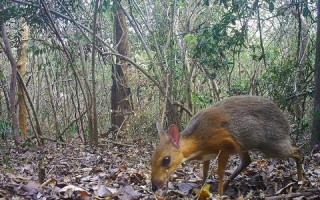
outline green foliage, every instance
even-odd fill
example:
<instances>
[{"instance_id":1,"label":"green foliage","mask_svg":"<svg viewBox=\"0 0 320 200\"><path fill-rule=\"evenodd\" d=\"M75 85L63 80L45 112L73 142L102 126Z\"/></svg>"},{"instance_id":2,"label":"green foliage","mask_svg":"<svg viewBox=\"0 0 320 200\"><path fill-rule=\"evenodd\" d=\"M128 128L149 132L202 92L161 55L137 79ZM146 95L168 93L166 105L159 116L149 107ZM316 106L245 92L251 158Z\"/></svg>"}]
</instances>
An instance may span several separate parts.
<instances>
[{"instance_id":1,"label":"green foliage","mask_svg":"<svg viewBox=\"0 0 320 200\"><path fill-rule=\"evenodd\" d=\"M6 139L7 136L12 133L12 131L11 122L4 120L0 120L0 135L2 139Z\"/></svg>"},{"instance_id":2,"label":"green foliage","mask_svg":"<svg viewBox=\"0 0 320 200\"><path fill-rule=\"evenodd\" d=\"M205 91L194 91L192 94L192 102L198 107L202 108L213 103L213 99L209 93Z\"/></svg>"},{"instance_id":3,"label":"green foliage","mask_svg":"<svg viewBox=\"0 0 320 200\"><path fill-rule=\"evenodd\" d=\"M315 119L320 119L320 107L319 107L314 111L313 116Z\"/></svg>"},{"instance_id":4,"label":"green foliage","mask_svg":"<svg viewBox=\"0 0 320 200\"><path fill-rule=\"evenodd\" d=\"M5 76L3 72L1 70L0 73L0 79L6 78L5 77Z\"/></svg>"},{"instance_id":5,"label":"green foliage","mask_svg":"<svg viewBox=\"0 0 320 200\"><path fill-rule=\"evenodd\" d=\"M8 2L5 6L4 9L0 11L0 22L5 22L11 19L12 18L18 18L23 17L27 19L30 14L30 13L34 13L35 9L35 8L28 6L19 6L19 7L13 4Z\"/></svg>"},{"instance_id":6,"label":"green foliage","mask_svg":"<svg viewBox=\"0 0 320 200\"><path fill-rule=\"evenodd\" d=\"M269 12L273 12L275 8L274 5L275 0L265 0L265 1L268 5Z\"/></svg>"},{"instance_id":7,"label":"green foliage","mask_svg":"<svg viewBox=\"0 0 320 200\"><path fill-rule=\"evenodd\" d=\"M223 98L230 95L247 94L251 87L252 77L257 78L257 90L259 94L271 97L284 108L286 104L286 98L292 93L293 77L297 61L296 57L297 53L298 23L287 6L282 6L282 1L268 0L202 0L201 4L193 5L188 1L174 1L176 2L148 1L147 5L140 1L120 1L128 13L133 18L145 43L151 51L151 58L148 57L142 43L132 27L131 23L127 23L130 40L130 57L165 88L167 75L170 74L170 91L174 100L180 101L196 110L213 103L215 95L210 89L208 78L216 81ZM74 116L75 108L64 109L61 105L71 100L78 100L81 104L79 110L85 109L85 95L90 93L84 85L81 92L69 67L74 65L79 71L81 84L84 78L81 71L82 65L79 54L79 45L83 46L85 57L84 66L91 66L92 53L91 34L77 26L73 21L62 18L56 12L71 18L85 27L92 28L92 18L95 1L85 2L81 0L59 1L47 0L49 7L52 11L52 18L72 58L70 64L67 60L65 52L53 31L51 25L45 12L37 6L27 6L22 3L14 3L5 0L5 9L0 12L0 21L7 21L9 38L13 44L16 34L12 31L21 28L18 23L15 28L9 27L24 16L31 27L28 53L30 78L28 89L33 99L37 100L36 95L40 95L37 110L41 122L47 121L50 128L53 120L51 108L48 99L47 87L43 78L44 69L48 70L51 83L59 121L62 131L70 119L65 116ZM135 126L140 129L141 124L145 128L158 116L159 104L155 99L160 99L158 91L145 76L132 67L128 67L128 78L133 97L137 96L135 104L135 113L140 108L143 112L140 119L136 118ZM97 95L98 99L99 120L104 122L99 124L99 130L107 130L109 123L109 106L105 103L110 101L111 65L115 63L114 56L106 55L102 57L99 50L96 54L97 72L96 81L99 87ZM107 43L116 49L117 45L113 43L113 35L114 12L118 1L112 0L102 0L100 6L97 34ZM312 18L314 5L310 5L313 0L299 2L298 7L306 18L311 36L315 34L315 29ZM257 12L259 8L261 12L264 52L262 53L257 23ZM303 64L304 75L312 78L313 60L309 58ZM11 124L0 120L0 134L4 137L11 133ZM102 42L97 41L97 46L104 52L111 52ZM73 123L67 132L72 134L78 131L77 123ZM308 126L308 121L303 119L297 130ZM314 49L311 38L308 51ZM310 88L313 83L310 79L305 88ZM0 73L0 79L4 78L7 72ZM316 89L306 89L309 95ZM186 81L191 81L190 88L186 87ZM88 126L84 116L84 129ZM312 53L306 52L308 57L312 57ZM190 61L186 67L184 60ZM261 62L265 59L267 66ZM26 1L31 4L36 1ZM65 97L59 97L62 92ZM175 31L171 33L172 26ZM188 54L184 55L186 49Z\"/></svg>"},{"instance_id":8,"label":"green foliage","mask_svg":"<svg viewBox=\"0 0 320 200\"><path fill-rule=\"evenodd\" d=\"M1 153L4 166L9 167L10 163L10 157L5 153Z\"/></svg>"},{"instance_id":9,"label":"green foliage","mask_svg":"<svg viewBox=\"0 0 320 200\"><path fill-rule=\"evenodd\" d=\"M290 94L292 90L292 86L291 82L292 74L294 70L295 62L294 60L288 60L278 65L273 66L269 66L265 71L260 77L259 79L259 83L267 90L262 93L266 93L272 96L275 101L281 104L282 104L283 107L286 103L283 98L285 94Z\"/></svg>"},{"instance_id":10,"label":"green foliage","mask_svg":"<svg viewBox=\"0 0 320 200\"><path fill-rule=\"evenodd\" d=\"M197 36L194 34L189 33L185 35L184 38L187 43L191 46L192 46L196 45L197 41Z\"/></svg>"},{"instance_id":11,"label":"green foliage","mask_svg":"<svg viewBox=\"0 0 320 200\"><path fill-rule=\"evenodd\" d=\"M251 11L247 7L241 6L240 1L233 1L234 5L235 6L229 7L226 1L219 1L226 6L227 10L221 10L222 15L220 19L216 19L214 23L204 27L197 35L197 44L194 50L194 57L198 58L201 65L210 66L211 69L216 69L228 67L228 64L233 63L230 60L230 54L240 52L242 48L246 46L246 40L248 28L246 23L241 23L244 17L250 15Z\"/></svg>"},{"instance_id":12,"label":"green foliage","mask_svg":"<svg viewBox=\"0 0 320 200\"><path fill-rule=\"evenodd\" d=\"M70 126L69 131L72 133L77 133L79 128L78 127L77 123L75 122Z\"/></svg>"},{"instance_id":13,"label":"green foliage","mask_svg":"<svg viewBox=\"0 0 320 200\"><path fill-rule=\"evenodd\" d=\"M101 6L101 11L105 12L109 10L111 7L112 9L113 3L111 0L103 0ZM94 2L93 0L92 2Z\"/></svg>"},{"instance_id":14,"label":"green foliage","mask_svg":"<svg viewBox=\"0 0 320 200\"><path fill-rule=\"evenodd\" d=\"M22 146L27 147L32 147L35 145L31 142L33 141L27 140L23 142L25 143L22 144Z\"/></svg>"},{"instance_id":15,"label":"green foliage","mask_svg":"<svg viewBox=\"0 0 320 200\"><path fill-rule=\"evenodd\" d=\"M312 14L307 3L304 3L303 6L303 11L302 9L303 13L302 11L303 15L303 16L312 18Z\"/></svg>"},{"instance_id":16,"label":"green foliage","mask_svg":"<svg viewBox=\"0 0 320 200\"><path fill-rule=\"evenodd\" d=\"M231 96L238 95L244 95L248 94L250 86L250 79L247 77L243 77L245 78L241 78L234 81L230 87L229 95Z\"/></svg>"}]
</instances>

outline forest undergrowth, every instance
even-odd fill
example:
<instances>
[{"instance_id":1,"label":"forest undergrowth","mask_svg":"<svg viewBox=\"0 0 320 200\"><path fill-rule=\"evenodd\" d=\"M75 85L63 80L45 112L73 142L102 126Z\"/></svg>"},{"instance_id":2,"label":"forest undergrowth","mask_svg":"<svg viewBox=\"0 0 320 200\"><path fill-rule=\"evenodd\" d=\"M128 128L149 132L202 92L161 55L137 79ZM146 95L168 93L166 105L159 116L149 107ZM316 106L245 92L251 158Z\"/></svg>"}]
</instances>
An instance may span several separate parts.
<instances>
[{"instance_id":1,"label":"forest undergrowth","mask_svg":"<svg viewBox=\"0 0 320 200\"><path fill-rule=\"evenodd\" d=\"M54 144L48 144L43 147L25 147L21 149L9 148L1 144L2 155L0 159L0 199L124 199L207 199L256 199L320 199L320 154L319 149L314 149L313 153L304 153L304 170L307 181L297 182L296 164L291 159L267 159L257 152L250 153L253 161L247 169L232 181L222 197L217 196L217 187L216 162L212 161L211 165L212 175L207 181L207 186L199 197L202 173L201 163L194 161L184 164L172 175L167 189L156 194L152 193L150 179L150 161L154 146L150 141L157 141L157 139L144 138L142 137L138 140L117 140L117 142L102 139L98 148L82 145L78 139L71 140L67 145L58 147ZM233 170L239 165L239 159L235 156L230 158L226 175L230 175Z\"/></svg>"}]
</instances>

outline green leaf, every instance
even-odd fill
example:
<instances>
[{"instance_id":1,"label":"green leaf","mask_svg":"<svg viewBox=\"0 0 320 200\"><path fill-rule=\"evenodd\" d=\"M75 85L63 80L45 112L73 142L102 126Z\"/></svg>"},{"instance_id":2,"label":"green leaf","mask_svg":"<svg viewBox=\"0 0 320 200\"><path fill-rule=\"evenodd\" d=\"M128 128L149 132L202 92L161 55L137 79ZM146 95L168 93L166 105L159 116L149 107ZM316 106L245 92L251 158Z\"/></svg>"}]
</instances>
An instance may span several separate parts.
<instances>
[{"instance_id":1,"label":"green leaf","mask_svg":"<svg viewBox=\"0 0 320 200\"><path fill-rule=\"evenodd\" d=\"M197 42L197 37L193 34L188 33L188 34L185 35L184 38L189 45L195 45Z\"/></svg>"},{"instance_id":2,"label":"green leaf","mask_svg":"<svg viewBox=\"0 0 320 200\"><path fill-rule=\"evenodd\" d=\"M12 6L0 11L0 22L3 23L10 19L10 18L15 17L19 10L16 7Z\"/></svg>"},{"instance_id":3,"label":"green leaf","mask_svg":"<svg viewBox=\"0 0 320 200\"><path fill-rule=\"evenodd\" d=\"M273 12L274 8L274 3L270 1L269 4L269 11L272 12Z\"/></svg>"},{"instance_id":4,"label":"green leaf","mask_svg":"<svg viewBox=\"0 0 320 200\"><path fill-rule=\"evenodd\" d=\"M308 17L308 16L311 17L311 15L312 17L311 12L307 4L304 4L303 11L303 16Z\"/></svg>"},{"instance_id":5,"label":"green leaf","mask_svg":"<svg viewBox=\"0 0 320 200\"><path fill-rule=\"evenodd\" d=\"M3 73L4 72L0 72L0 79L6 78L5 77Z\"/></svg>"},{"instance_id":6,"label":"green leaf","mask_svg":"<svg viewBox=\"0 0 320 200\"><path fill-rule=\"evenodd\" d=\"M227 0L221 0L220 2L220 6L222 3L227 10L228 7Z\"/></svg>"},{"instance_id":7,"label":"green leaf","mask_svg":"<svg viewBox=\"0 0 320 200\"><path fill-rule=\"evenodd\" d=\"M255 0L255 2L253 4L253 8L255 11L258 7L259 0Z\"/></svg>"},{"instance_id":8,"label":"green leaf","mask_svg":"<svg viewBox=\"0 0 320 200\"><path fill-rule=\"evenodd\" d=\"M260 61L264 58L265 58L265 55L263 54L257 59Z\"/></svg>"},{"instance_id":9,"label":"green leaf","mask_svg":"<svg viewBox=\"0 0 320 200\"><path fill-rule=\"evenodd\" d=\"M314 114L314 118L319 119L320 119L320 107L319 107L315 109Z\"/></svg>"},{"instance_id":10,"label":"green leaf","mask_svg":"<svg viewBox=\"0 0 320 200\"><path fill-rule=\"evenodd\" d=\"M111 0L103 0L102 4L101 8L102 6L102 11L107 11L110 7L111 9L112 5L110 1Z\"/></svg>"}]
</instances>

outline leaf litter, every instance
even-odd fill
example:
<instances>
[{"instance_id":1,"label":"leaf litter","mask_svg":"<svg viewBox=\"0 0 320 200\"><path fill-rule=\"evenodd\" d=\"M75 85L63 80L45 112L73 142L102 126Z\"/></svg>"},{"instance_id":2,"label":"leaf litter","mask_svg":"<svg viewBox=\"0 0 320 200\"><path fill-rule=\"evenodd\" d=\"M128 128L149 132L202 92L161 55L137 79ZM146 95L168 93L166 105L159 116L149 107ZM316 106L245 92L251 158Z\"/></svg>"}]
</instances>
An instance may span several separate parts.
<instances>
[{"instance_id":1,"label":"leaf litter","mask_svg":"<svg viewBox=\"0 0 320 200\"><path fill-rule=\"evenodd\" d=\"M56 199L118 199L122 200L147 199L265 199L273 200L282 199L320 199L320 152L315 152L311 155L304 156L304 169L307 180L302 182L297 182L295 163L288 159L265 159L259 154L253 152L251 156L253 161L247 169L236 177L225 190L225 195L220 198L217 194L217 184L216 163L211 163L211 174L205 186L201 188L202 178L202 163L194 161L184 164L172 175L167 189L160 191L155 194L151 191L150 175L151 173L150 160L154 147L151 143L141 142L129 145L121 145L121 142L117 143L109 142L96 148L93 148L79 144L71 144L59 149L54 145L48 145L43 149L26 148L18 150L13 148L7 149L0 159L0 199L37 199L41 200ZM235 156L229 160L226 176L230 175L239 163L239 159ZM43 179L43 183L38 181Z\"/></svg>"}]
</instances>

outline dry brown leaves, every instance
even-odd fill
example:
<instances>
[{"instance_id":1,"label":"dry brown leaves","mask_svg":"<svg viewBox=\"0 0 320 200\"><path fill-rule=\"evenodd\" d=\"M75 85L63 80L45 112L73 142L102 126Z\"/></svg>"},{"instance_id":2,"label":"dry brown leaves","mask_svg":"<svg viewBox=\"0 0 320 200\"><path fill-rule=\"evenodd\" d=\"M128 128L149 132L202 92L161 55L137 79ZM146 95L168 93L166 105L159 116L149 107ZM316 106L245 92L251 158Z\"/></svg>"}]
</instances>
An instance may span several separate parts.
<instances>
[{"instance_id":1,"label":"dry brown leaves","mask_svg":"<svg viewBox=\"0 0 320 200\"><path fill-rule=\"evenodd\" d=\"M141 143L126 145L111 143L106 144L94 149L78 144L71 144L64 148L57 148L53 145L48 145L43 149L34 150L34 148L24 149L24 151L19 151L12 149L5 151L0 160L0 199L37 199L41 200L50 199L118 199L122 200L141 199L231 199L269 199L269 200L290 198L301 199L320 199L320 153L304 156L304 164L307 181L303 182L296 181L296 168L294 162L286 160L267 160L256 154L252 156L253 163L233 181L225 191L225 196L221 197L216 195L217 183L217 176L213 174L207 181L212 185L207 185L201 190L201 179L202 173L201 164L193 161L185 164L172 175L167 190L153 194L150 185L150 158L154 147L150 143ZM227 175L231 173L239 163L239 159L235 157L230 159ZM44 175L44 182L40 184L38 180Z\"/></svg>"}]
</instances>

